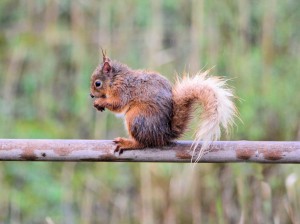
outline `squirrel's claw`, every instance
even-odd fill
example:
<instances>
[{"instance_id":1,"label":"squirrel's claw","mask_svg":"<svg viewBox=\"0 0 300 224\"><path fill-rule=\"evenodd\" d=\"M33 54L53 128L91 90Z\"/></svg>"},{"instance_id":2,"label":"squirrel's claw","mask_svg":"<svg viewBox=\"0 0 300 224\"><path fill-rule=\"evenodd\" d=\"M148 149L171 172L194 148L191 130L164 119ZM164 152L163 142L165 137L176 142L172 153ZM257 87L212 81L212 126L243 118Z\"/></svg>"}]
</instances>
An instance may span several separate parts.
<instances>
[{"instance_id":1,"label":"squirrel's claw","mask_svg":"<svg viewBox=\"0 0 300 224\"><path fill-rule=\"evenodd\" d=\"M96 104L94 104L94 107L98 110L102 112L105 110L105 107L100 106Z\"/></svg>"},{"instance_id":2,"label":"squirrel's claw","mask_svg":"<svg viewBox=\"0 0 300 224\"><path fill-rule=\"evenodd\" d=\"M124 150L123 149L121 146L121 138L116 138L116 139L112 141L116 144L117 144L116 149L115 147L114 153L119 152L119 155L123 153Z\"/></svg>"},{"instance_id":3,"label":"squirrel's claw","mask_svg":"<svg viewBox=\"0 0 300 224\"><path fill-rule=\"evenodd\" d=\"M120 156L124 151L119 145L117 145L114 151L114 153L117 153L118 152ZM120 150L120 148L121 148L121 149Z\"/></svg>"},{"instance_id":4,"label":"squirrel's claw","mask_svg":"<svg viewBox=\"0 0 300 224\"><path fill-rule=\"evenodd\" d=\"M102 103L98 104L100 103L96 101L98 100L95 100L93 105L97 110L101 111L101 112L105 110L105 108Z\"/></svg>"},{"instance_id":5,"label":"squirrel's claw","mask_svg":"<svg viewBox=\"0 0 300 224\"><path fill-rule=\"evenodd\" d=\"M140 144L136 141L132 139L128 139L119 137L113 140L113 142L117 145L114 151L115 152L119 152L119 155L123 153L126 150L131 150L140 149L144 147L144 146Z\"/></svg>"}]
</instances>

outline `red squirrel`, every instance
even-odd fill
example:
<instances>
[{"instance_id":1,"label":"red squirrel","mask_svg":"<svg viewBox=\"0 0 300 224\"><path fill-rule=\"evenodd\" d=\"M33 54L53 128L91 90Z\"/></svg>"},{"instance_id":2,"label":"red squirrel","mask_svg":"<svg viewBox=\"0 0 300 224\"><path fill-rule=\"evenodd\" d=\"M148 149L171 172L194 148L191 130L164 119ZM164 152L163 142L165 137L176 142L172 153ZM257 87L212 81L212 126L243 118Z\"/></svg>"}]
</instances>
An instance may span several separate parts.
<instances>
[{"instance_id":1,"label":"red squirrel","mask_svg":"<svg viewBox=\"0 0 300 224\"><path fill-rule=\"evenodd\" d=\"M175 139L179 138L186 131L188 124L192 117L193 108L195 104L201 105L203 109L200 119L199 126L196 132L194 151L200 141L203 141L201 151L206 150L211 142L220 138L220 125L227 131L234 121L237 111L233 101L234 96L232 91L226 85L226 81L220 78L214 77L208 77L208 71L198 73L192 77L185 76L181 81L179 78L174 86L165 78L157 72L144 70L133 70L126 65L111 59L102 51L103 57L102 63L98 65L91 77L90 88L90 95L94 99L94 107L101 111L107 109L113 112L125 115L125 124L130 138L125 138L119 137L114 139L116 146L115 152L123 153L124 150L128 150L141 149L147 147L156 147L165 146L171 143Z\"/></svg>"}]
</instances>

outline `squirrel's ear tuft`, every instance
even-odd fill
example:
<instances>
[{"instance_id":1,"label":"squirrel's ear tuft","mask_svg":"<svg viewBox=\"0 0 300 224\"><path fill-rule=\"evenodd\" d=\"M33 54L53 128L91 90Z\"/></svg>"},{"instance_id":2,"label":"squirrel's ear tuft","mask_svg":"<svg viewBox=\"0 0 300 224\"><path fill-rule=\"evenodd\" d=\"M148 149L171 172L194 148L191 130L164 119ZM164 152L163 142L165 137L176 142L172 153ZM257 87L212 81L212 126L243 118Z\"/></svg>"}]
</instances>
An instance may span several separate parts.
<instances>
[{"instance_id":1,"label":"squirrel's ear tuft","mask_svg":"<svg viewBox=\"0 0 300 224\"><path fill-rule=\"evenodd\" d=\"M111 72L112 67L111 66L110 62L111 62L110 58L107 57L107 53L105 49L104 51L102 47L101 48L103 60L102 72L104 73L108 73Z\"/></svg>"},{"instance_id":2,"label":"squirrel's ear tuft","mask_svg":"<svg viewBox=\"0 0 300 224\"><path fill-rule=\"evenodd\" d=\"M107 61L105 62L104 63L102 69L103 73L109 73L110 72L112 68L109 62Z\"/></svg>"},{"instance_id":3,"label":"squirrel's ear tuft","mask_svg":"<svg viewBox=\"0 0 300 224\"><path fill-rule=\"evenodd\" d=\"M101 50L103 59L103 63L107 61L111 61L110 60L107 56L107 54L106 50L103 50L101 46Z\"/></svg>"}]
</instances>

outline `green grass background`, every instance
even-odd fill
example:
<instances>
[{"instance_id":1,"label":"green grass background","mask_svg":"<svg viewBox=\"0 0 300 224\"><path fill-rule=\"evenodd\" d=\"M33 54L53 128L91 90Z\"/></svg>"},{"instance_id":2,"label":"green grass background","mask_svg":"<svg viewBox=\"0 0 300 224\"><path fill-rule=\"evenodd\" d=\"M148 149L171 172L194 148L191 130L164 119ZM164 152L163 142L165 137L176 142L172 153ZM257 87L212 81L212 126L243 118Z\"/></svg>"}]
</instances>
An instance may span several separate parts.
<instances>
[{"instance_id":1,"label":"green grass background","mask_svg":"<svg viewBox=\"0 0 300 224\"><path fill-rule=\"evenodd\" d=\"M300 139L300 28L300 2L296 0L281 1L277 0L210 1L206 0L158 0L98 1L94 0L34 1L1 0L0 8L0 138L11 138L111 139L126 135L122 121L109 112L96 113L89 95L89 77L101 59L100 46L107 50L110 57L126 63L131 67L156 70L174 82L176 73L213 68L212 74L226 77L240 99L236 101L243 123L238 121L230 137L223 136L224 140L264 140L295 141ZM219 164L198 164L193 170L190 164L86 163L14 162L0 162L0 223L300 223L300 173L298 165ZM183 139L193 139L191 130Z\"/></svg>"}]
</instances>

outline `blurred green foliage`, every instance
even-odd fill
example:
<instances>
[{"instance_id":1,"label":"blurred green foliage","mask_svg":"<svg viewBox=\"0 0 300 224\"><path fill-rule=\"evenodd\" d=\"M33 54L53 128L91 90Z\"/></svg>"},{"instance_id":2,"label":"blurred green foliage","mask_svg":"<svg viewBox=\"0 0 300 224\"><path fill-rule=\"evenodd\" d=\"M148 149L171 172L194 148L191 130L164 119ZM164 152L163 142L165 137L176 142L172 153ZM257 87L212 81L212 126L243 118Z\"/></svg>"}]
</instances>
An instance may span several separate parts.
<instances>
[{"instance_id":1,"label":"blurred green foliage","mask_svg":"<svg viewBox=\"0 0 300 224\"><path fill-rule=\"evenodd\" d=\"M296 0L283 1L275 0L252 1L246 0L234 1L180 0L80 1L17 1L1 0L0 8L0 138L59 138L108 139L126 135L122 120L117 120L110 112L96 113L89 97L89 78L100 59L100 46L108 50L110 56L133 67L157 70L174 82L175 72L180 74L185 70L193 72L214 67L212 73L231 79L230 83L235 89L240 116L243 122L238 122L229 139L264 140L300 140L300 109L299 105L300 65L300 2ZM199 164L193 170L189 164L61 163L0 162L0 223L201 223L300 223L300 173L296 165L219 164ZM192 139L192 132L186 135L186 139Z\"/></svg>"}]
</instances>

